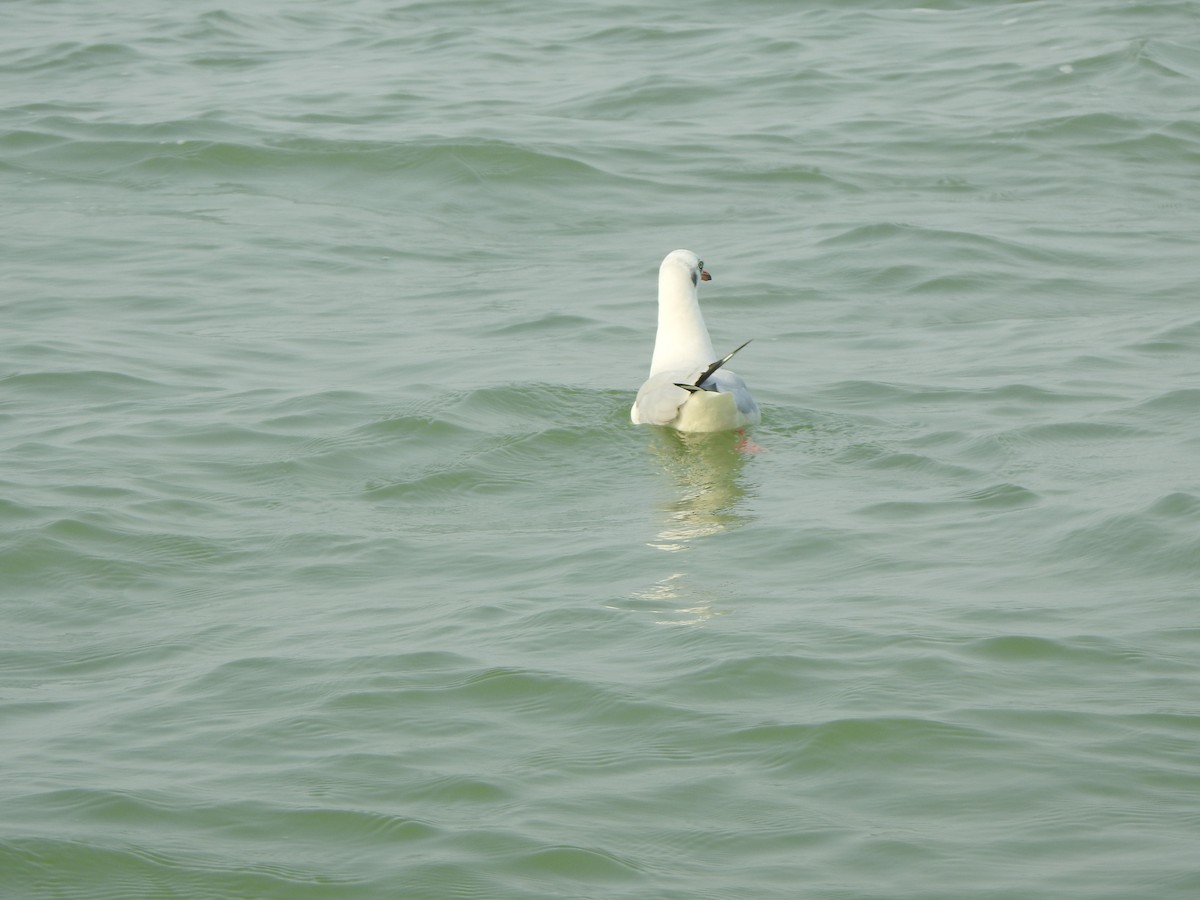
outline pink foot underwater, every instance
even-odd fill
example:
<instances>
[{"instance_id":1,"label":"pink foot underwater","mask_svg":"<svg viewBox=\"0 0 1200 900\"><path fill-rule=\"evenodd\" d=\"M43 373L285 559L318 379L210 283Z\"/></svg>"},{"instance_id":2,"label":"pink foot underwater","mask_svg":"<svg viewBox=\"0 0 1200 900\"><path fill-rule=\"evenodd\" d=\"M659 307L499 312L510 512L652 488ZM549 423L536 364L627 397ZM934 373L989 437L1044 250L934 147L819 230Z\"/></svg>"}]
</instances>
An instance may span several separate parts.
<instances>
[{"instance_id":1,"label":"pink foot underwater","mask_svg":"<svg viewBox=\"0 0 1200 900\"><path fill-rule=\"evenodd\" d=\"M749 439L745 434L744 429L737 429L737 434L740 436L735 448L738 452L755 454L765 452L765 448Z\"/></svg>"}]
</instances>

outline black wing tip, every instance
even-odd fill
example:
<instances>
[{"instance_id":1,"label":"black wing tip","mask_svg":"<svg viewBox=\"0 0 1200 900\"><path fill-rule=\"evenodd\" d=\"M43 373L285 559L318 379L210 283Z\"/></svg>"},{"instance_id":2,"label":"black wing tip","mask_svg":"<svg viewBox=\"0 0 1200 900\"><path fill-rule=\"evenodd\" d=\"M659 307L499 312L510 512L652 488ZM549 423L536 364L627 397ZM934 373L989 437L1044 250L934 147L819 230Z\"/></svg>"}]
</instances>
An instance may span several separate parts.
<instances>
[{"instance_id":1,"label":"black wing tip","mask_svg":"<svg viewBox=\"0 0 1200 900\"><path fill-rule=\"evenodd\" d=\"M695 383L695 387L699 388L702 383L711 376L735 355L754 339L749 339L725 356L712 364L702 373Z\"/></svg>"}]
</instances>

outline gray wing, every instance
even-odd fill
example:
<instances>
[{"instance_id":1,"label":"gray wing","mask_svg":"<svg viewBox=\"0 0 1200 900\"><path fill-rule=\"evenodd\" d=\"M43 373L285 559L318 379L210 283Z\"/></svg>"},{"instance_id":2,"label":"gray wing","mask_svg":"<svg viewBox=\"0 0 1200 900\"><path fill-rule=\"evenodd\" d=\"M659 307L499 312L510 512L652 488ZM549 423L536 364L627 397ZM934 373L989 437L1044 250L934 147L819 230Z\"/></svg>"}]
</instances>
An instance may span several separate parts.
<instances>
[{"instance_id":1,"label":"gray wing","mask_svg":"<svg viewBox=\"0 0 1200 900\"><path fill-rule=\"evenodd\" d=\"M743 379L735 373L726 369L722 369L713 373L701 386L706 389L732 394L739 411L748 416L753 416L759 413L757 405Z\"/></svg>"}]
</instances>

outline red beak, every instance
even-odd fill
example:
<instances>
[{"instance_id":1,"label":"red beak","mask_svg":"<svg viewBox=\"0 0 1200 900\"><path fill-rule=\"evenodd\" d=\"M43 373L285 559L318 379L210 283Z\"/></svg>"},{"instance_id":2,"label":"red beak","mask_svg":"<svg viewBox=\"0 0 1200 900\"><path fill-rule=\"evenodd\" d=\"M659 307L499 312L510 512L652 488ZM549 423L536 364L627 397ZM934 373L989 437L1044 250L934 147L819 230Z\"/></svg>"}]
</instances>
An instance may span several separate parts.
<instances>
[{"instance_id":1,"label":"red beak","mask_svg":"<svg viewBox=\"0 0 1200 900\"><path fill-rule=\"evenodd\" d=\"M710 273L706 270L701 270L700 276L701 280L706 282L712 280Z\"/></svg>"}]
</instances>

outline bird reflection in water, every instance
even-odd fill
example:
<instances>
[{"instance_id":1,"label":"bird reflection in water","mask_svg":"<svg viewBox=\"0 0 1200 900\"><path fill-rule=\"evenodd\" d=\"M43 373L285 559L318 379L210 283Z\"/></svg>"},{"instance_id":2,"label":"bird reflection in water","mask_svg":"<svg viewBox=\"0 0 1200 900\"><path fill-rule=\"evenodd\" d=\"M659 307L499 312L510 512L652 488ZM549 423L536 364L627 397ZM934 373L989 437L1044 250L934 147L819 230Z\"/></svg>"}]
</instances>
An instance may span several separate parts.
<instances>
[{"instance_id":1,"label":"bird reflection in water","mask_svg":"<svg viewBox=\"0 0 1200 900\"><path fill-rule=\"evenodd\" d=\"M747 517L735 509L747 493L739 478L748 458L741 447L744 437L734 432L704 433L685 433L660 428L651 449L678 487L678 497L664 506L667 517L656 541L650 545L666 551L683 551L691 540L739 527L747 522Z\"/></svg>"},{"instance_id":2,"label":"bird reflection in water","mask_svg":"<svg viewBox=\"0 0 1200 900\"><path fill-rule=\"evenodd\" d=\"M744 445L745 437L735 432L688 433L655 428L656 434L650 449L676 486L676 497L663 506L664 518L655 540L649 541L649 546L675 555L688 550L692 542L746 525L751 517L736 510L748 493L740 478L748 459ZM673 617L659 620L660 624L697 624L722 613L717 606L724 599L709 586L701 591L691 588L686 572L674 571L654 583L650 588L633 593L633 599L649 605L660 615L670 613Z\"/></svg>"}]
</instances>

